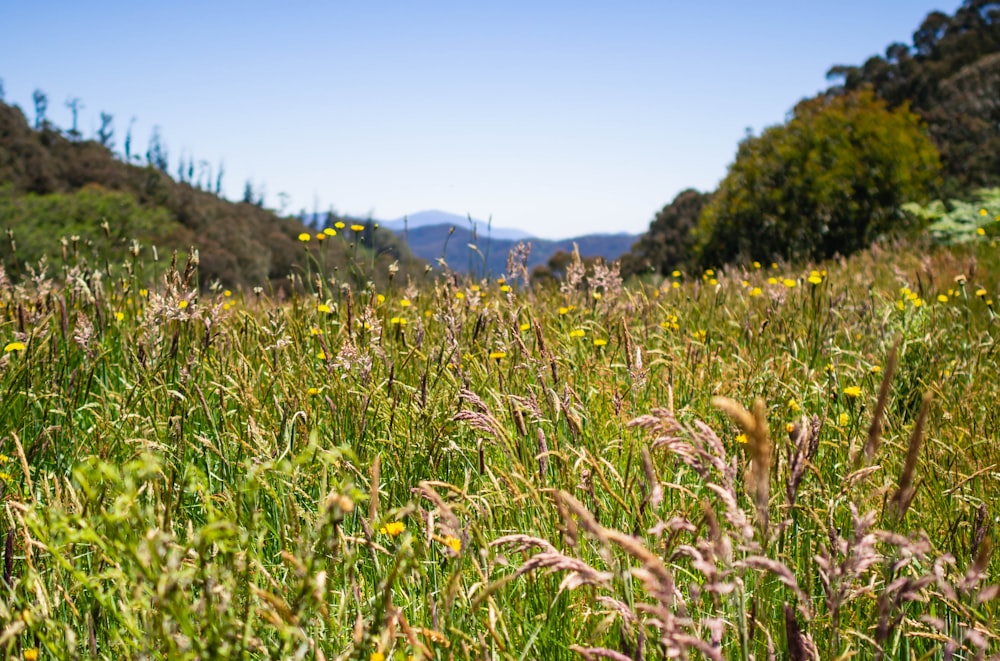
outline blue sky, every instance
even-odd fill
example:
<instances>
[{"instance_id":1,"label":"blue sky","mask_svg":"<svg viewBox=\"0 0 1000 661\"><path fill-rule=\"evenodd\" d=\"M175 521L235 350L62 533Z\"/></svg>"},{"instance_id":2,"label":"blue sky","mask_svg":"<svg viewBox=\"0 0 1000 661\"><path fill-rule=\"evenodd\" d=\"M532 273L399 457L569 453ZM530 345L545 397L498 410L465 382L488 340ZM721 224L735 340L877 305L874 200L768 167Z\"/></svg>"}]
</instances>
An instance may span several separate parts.
<instances>
[{"instance_id":1,"label":"blue sky","mask_svg":"<svg viewBox=\"0 0 1000 661\"><path fill-rule=\"evenodd\" d=\"M159 126L173 164L180 155L225 163L224 193L238 199L248 178L266 187L268 206L277 207L279 192L289 195L288 211L335 208L338 212L389 219L427 209L440 209L553 238L602 231L642 232L657 211L683 188L713 189L724 175L747 128L757 131L781 121L797 101L826 87L825 73L833 63L859 64L894 41L910 43L912 33L931 9L953 12L959 0L944 4L920 0L713 2L371 2L51 2L37 1L0 4L0 72L7 98L33 116L31 96L36 87L49 94L49 119L69 128L68 96L81 98L80 130L89 137L97 128L101 110L114 113L119 149L132 116L135 148L144 153L152 127Z\"/></svg>"}]
</instances>

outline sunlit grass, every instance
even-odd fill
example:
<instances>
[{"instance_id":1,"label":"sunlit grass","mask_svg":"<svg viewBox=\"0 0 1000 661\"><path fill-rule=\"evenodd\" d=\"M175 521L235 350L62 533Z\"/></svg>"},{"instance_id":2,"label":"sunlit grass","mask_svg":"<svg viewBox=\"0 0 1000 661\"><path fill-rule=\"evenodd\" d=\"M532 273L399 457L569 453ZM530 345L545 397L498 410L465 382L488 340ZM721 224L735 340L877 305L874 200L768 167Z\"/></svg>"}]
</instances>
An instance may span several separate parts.
<instances>
[{"instance_id":1,"label":"sunlit grass","mask_svg":"<svg viewBox=\"0 0 1000 661\"><path fill-rule=\"evenodd\" d=\"M0 647L13 657L298 658L767 658L772 649L779 658L969 658L998 652L992 545L998 496L996 250L985 242L920 257L899 246L813 267L753 265L623 285L612 268L571 265L561 289L533 290L516 276L472 282L449 273L416 285L391 278L382 290L305 274L288 295L196 289L196 264L179 264L157 278L138 258L128 270L73 268L66 280L0 281L0 485L4 501Z\"/></svg>"}]
</instances>

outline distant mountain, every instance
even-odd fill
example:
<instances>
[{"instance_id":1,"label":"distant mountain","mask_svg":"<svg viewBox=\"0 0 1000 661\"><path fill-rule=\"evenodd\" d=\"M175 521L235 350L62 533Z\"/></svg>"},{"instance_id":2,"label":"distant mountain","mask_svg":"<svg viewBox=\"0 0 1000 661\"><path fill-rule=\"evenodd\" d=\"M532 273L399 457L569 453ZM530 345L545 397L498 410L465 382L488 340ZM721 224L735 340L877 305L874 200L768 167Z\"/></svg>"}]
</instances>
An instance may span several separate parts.
<instances>
[{"instance_id":1,"label":"distant mountain","mask_svg":"<svg viewBox=\"0 0 1000 661\"><path fill-rule=\"evenodd\" d=\"M520 242L530 244L531 248L528 264L529 269L545 264L558 251L572 252L574 241L578 246L582 257L602 257L609 261L615 260L629 251L637 236L628 234L595 234L560 240L550 240L533 238L519 239L499 239L494 235L488 239L481 231L476 240L466 227L452 224L410 227L405 240L413 254L434 264L443 256L451 270L482 276L496 276L506 272L508 252Z\"/></svg>"},{"instance_id":2,"label":"distant mountain","mask_svg":"<svg viewBox=\"0 0 1000 661\"><path fill-rule=\"evenodd\" d=\"M437 210L426 210L390 221L380 222L381 226L401 233L406 227L411 231L418 228L443 225L470 230L470 223L468 217ZM489 236L496 239L508 239L512 240L525 239L531 237L530 233L514 228L508 228L493 226L488 228L488 222L473 218L472 222L476 228L478 236L482 238Z\"/></svg>"}]
</instances>

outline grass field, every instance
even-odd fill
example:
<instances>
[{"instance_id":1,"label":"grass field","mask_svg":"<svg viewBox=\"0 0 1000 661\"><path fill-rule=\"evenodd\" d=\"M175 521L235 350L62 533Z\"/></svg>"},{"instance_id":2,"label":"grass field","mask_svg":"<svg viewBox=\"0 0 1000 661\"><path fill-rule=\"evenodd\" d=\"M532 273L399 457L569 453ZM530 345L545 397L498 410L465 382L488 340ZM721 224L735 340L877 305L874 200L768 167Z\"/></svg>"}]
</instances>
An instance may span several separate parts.
<instances>
[{"instance_id":1,"label":"grass field","mask_svg":"<svg viewBox=\"0 0 1000 661\"><path fill-rule=\"evenodd\" d=\"M986 239L946 250L891 244L843 261L803 268L765 264L623 286L613 269L572 267L561 289L531 290L515 265L505 282L430 275L423 281L353 291L312 270L289 293L197 291L195 265L169 267L142 255L120 269L75 269L64 276L0 284L0 484L2 495L3 584L0 588L0 649L12 658L599 659L974 659L1000 654L994 540L1000 483L997 248Z\"/></svg>"}]
</instances>

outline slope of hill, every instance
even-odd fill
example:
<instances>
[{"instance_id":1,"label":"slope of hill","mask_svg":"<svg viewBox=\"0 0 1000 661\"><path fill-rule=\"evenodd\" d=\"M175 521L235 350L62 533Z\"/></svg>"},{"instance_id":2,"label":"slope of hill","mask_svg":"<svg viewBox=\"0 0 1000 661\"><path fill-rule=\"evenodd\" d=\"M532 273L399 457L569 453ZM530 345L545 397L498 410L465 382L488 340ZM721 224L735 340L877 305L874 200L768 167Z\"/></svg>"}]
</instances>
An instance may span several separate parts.
<instances>
[{"instance_id":1,"label":"slope of hill","mask_svg":"<svg viewBox=\"0 0 1000 661\"><path fill-rule=\"evenodd\" d=\"M437 210L419 212L393 220L381 222L381 226L385 227L397 232L425 227L442 225L453 226L469 230L473 225L476 229L477 233L480 237L489 236L496 239L502 239L517 240L530 238L531 234L519 229L494 226L490 227L488 222L473 218L471 224L468 217Z\"/></svg>"},{"instance_id":2,"label":"slope of hill","mask_svg":"<svg viewBox=\"0 0 1000 661\"><path fill-rule=\"evenodd\" d=\"M306 272L306 252L298 237L309 229L293 218L281 218L273 212L250 203L233 203L210 192L173 180L162 167L130 165L119 160L109 149L93 141L71 139L49 123L37 130L31 128L19 107L0 103L0 229L12 230L18 250L5 252L4 265L15 278L22 267L43 257L57 267L62 260L59 238L77 236L76 244L100 264L122 262L133 238L158 247L161 254L197 247L200 254L199 276L202 286L217 280L227 286L287 286L289 274ZM321 249L313 241L311 258L327 270L358 275L358 263L374 269L376 279L387 277L387 264L399 259L402 274L423 272L423 266L392 233L366 231L324 242ZM365 248L373 249L378 255L372 258Z\"/></svg>"},{"instance_id":3,"label":"slope of hill","mask_svg":"<svg viewBox=\"0 0 1000 661\"><path fill-rule=\"evenodd\" d=\"M506 271L508 252L521 241L508 239L488 238L481 234L476 237L466 228L453 225L435 225L413 228L407 232L407 241L410 249L416 256L434 263L443 256L450 269L479 276L501 275ZM636 237L628 234L595 234L559 240L550 240L531 238L522 241L532 247L528 262L529 269L544 264L559 251L571 252L576 242L582 257L601 257L609 261L617 259L629 250Z\"/></svg>"}]
</instances>

